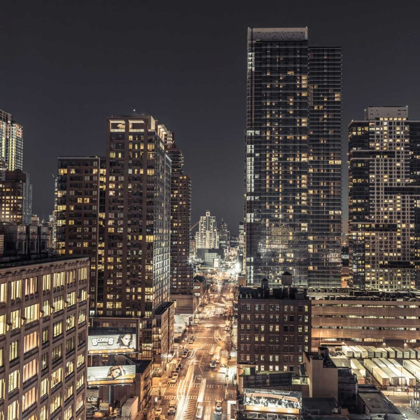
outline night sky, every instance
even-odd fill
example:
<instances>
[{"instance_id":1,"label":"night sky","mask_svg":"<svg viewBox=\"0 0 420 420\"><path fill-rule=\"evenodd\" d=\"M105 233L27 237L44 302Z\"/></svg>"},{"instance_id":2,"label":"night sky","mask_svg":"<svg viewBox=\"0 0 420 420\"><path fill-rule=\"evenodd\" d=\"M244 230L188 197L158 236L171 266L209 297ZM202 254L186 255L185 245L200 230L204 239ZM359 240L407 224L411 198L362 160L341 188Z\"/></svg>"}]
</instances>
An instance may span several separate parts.
<instances>
[{"instance_id":1,"label":"night sky","mask_svg":"<svg viewBox=\"0 0 420 420\"><path fill-rule=\"evenodd\" d=\"M177 142L185 154L185 170L193 177L193 223L208 209L219 218L223 217L235 233L243 211L243 150L246 97L246 43L247 27L293 27L308 26L310 44L343 46L344 88L343 150L346 150L346 129L350 120L363 118L363 109L370 105L409 105L411 118L420 120L420 27L419 22L420 2L416 1L255 1L131 1L127 0L111 1L2 1L0 12L0 108L13 114L16 121L24 125L24 169L30 173L34 189L33 212L45 217L52 212L57 155L99 155L105 153L105 120L108 116L132 112L149 113L175 132ZM345 174L343 184L348 182Z\"/></svg>"}]
</instances>

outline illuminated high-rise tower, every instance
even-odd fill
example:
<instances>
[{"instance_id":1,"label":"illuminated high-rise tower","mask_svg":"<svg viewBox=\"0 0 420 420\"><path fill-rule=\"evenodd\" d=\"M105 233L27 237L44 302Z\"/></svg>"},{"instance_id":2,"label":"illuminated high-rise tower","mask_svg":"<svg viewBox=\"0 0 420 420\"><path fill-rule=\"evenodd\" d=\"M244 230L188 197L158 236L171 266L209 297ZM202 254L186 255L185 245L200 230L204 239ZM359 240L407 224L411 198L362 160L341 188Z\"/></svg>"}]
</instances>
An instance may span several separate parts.
<instances>
[{"instance_id":1,"label":"illuminated high-rise tower","mask_svg":"<svg viewBox=\"0 0 420 420\"><path fill-rule=\"evenodd\" d=\"M404 106L392 106L388 107L367 107L365 120L353 120L349 126L349 231L350 273L353 286L365 289L396 290L417 289L419 284L420 262L419 254L420 208L420 158L420 122L408 119L408 108Z\"/></svg>"},{"instance_id":2,"label":"illuminated high-rise tower","mask_svg":"<svg viewBox=\"0 0 420 420\"><path fill-rule=\"evenodd\" d=\"M16 169L23 170L23 127L15 122L12 117L12 115L4 111L0 110L0 158L6 162L8 170L12 171Z\"/></svg>"},{"instance_id":3,"label":"illuminated high-rise tower","mask_svg":"<svg viewBox=\"0 0 420 420\"><path fill-rule=\"evenodd\" d=\"M248 33L247 111L245 190L246 262L247 283L259 285L263 278L268 278L271 285L278 283L282 273L287 271L292 273L295 284L314 286L340 286L341 185L341 90L342 62L341 49L337 47L313 47L308 44L308 28L249 28Z\"/></svg>"}]
</instances>

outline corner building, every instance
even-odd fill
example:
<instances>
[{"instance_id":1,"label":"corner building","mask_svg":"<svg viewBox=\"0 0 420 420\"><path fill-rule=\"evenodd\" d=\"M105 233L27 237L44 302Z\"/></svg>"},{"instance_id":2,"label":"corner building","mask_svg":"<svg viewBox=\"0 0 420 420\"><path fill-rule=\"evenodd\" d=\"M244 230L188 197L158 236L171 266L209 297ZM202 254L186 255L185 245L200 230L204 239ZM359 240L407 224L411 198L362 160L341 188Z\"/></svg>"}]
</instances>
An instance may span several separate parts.
<instances>
[{"instance_id":1,"label":"corner building","mask_svg":"<svg viewBox=\"0 0 420 420\"><path fill-rule=\"evenodd\" d=\"M105 226L105 257L104 278L106 290L103 295L103 303L99 303L98 307L103 306L104 317L140 318L140 329L139 358L152 359L152 352L159 363L161 348L171 349L172 342L166 343L167 339L161 331L171 331L173 327L174 309L170 299L170 229L171 195L171 160L166 152L164 140L168 134L166 128L151 116L115 116L107 120L107 152Z\"/></svg>"},{"instance_id":2,"label":"corner building","mask_svg":"<svg viewBox=\"0 0 420 420\"><path fill-rule=\"evenodd\" d=\"M245 193L246 275L248 284L259 284L263 278L267 278L271 287L275 287L284 271L291 272L296 285L309 286L340 286L341 184L341 97L342 57L340 47L313 47L309 45L307 28L248 28L247 112L247 127L245 145Z\"/></svg>"},{"instance_id":3,"label":"corner building","mask_svg":"<svg viewBox=\"0 0 420 420\"><path fill-rule=\"evenodd\" d=\"M363 289L388 290L406 290L418 288L419 283L420 205L420 122L409 120L407 107L367 107L365 120L352 121L349 126L349 237L350 273L352 286Z\"/></svg>"},{"instance_id":4,"label":"corner building","mask_svg":"<svg viewBox=\"0 0 420 420\"><path fill-rule=\"evenodd\" d=\"M35 420L86 420L87 341L89 259L85 258L64 257L9 263L0 263L0 420L18 420L22 419Z\"/></svg>"},{"instance_id":5,"label":"corner building","mask_svg":"<svg viewBox=\"0 0 420 420\"><path fill-rule=\"evenodd\" d=\"M270 291L268 281L264 279L260 287L243 287L239 288L238 309L238 367L253 366L258 372L294 372L298 374L300 365L303 361L303 353L310 350L311 342L311 309L310 302L305 289L300 290L287 286L275 288ZM288 278L291 274L284 274L283 278Z\"/></svg>"}]
</instances>

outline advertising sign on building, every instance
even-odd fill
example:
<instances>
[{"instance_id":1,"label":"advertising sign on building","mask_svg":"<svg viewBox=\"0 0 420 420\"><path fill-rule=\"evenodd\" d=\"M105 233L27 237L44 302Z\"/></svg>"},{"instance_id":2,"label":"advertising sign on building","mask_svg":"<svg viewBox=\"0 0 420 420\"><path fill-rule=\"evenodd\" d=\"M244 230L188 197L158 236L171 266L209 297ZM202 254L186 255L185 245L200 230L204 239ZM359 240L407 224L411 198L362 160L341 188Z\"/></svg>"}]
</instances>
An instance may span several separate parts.
<instances>
[{"instance_id":1,"label":"advertising sign on building","mask_svg":"<svg viewBox=\"0 0 420 420\"><path fill-rule=\"evenodd\" d=\"M117 365L115 366L104 366L88 367L88 373L87 382L89 386L96 385L107 385L126 384L133 383L135 378L136 370L135 365Z\"/></svg>"},{"instance_id":2,"label":"advertising sign on building","mask_svg":"<svg viewBox=\"0 0 420 420\"><path fill-rule=\"evenodd\" d=\"M88 340L88 350L89 354L97 354L114 353L112 354L131 353L137 351L137 338L136 334L127 333L125 334L117 334L95 335L89 335Z\"/></svg>"},{"instance_id":3,"label":"advertising sign on building","mask_svg":"<svg viewBox=\"0 0 420 420\"><path fill-rule=\"evenodd\" d=\"M288 413L299 414L302 407L302 392L286 391L262 389L250 388L246 388L244 391L244 403L246 410L276 413Z\"/></svg>"}]
</instances>

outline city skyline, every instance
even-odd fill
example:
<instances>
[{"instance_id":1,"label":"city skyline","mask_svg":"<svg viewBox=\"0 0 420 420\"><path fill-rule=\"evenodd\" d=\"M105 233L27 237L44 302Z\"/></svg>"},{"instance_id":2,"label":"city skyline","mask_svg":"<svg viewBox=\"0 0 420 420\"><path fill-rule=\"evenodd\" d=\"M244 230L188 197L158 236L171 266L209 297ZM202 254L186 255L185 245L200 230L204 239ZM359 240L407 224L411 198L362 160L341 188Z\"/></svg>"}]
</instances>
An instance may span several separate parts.
<instances>
[{"instance_id":1,"label":"city skyline","mask_svg":"<svg viewBox=\"0 0 420 420\"><path fill-rule=\"evenodd\" d=\"M65 10L66 18L54 18L63 15L61 7L37 7L37 11L30 6L18 14L10 3L0 18L2 35L11 41L3 47L11 59L3 65L2 109L12 114L25 129L25 157L25 171L31 174L34 186L34 212L47 217L52 208L53 179L50 174L55 173L55 158L59 155L104 155L105 118L114 114L124 114L134 109L150 113L166 123L177 133L179 145L185 154L187 171L194 180L192 224L209 208L219 219L223 217L235 234L242 215L242 146L245 127L244 114L245 61L246 43L244 39L247 27L286 27L309 26L314 44L342 45L344 58L343 121L342 144L346 152L346 127L352 118L362 118L364 108L371 105L396 104L409 105L412 115L420 115L420 109L415 100L418 88L412 83L419 63L411 48L419 42L420 34L412 23L418 6L411 4L406 11L405 21L392 19L393 30L389 30L392 15L382 3L380 8L375 8L375 2L364 4L363 15L352 8L344 13L328 2L321 8L306 1L305 7L289 5L287 14L281 13L281 5L266 1L263 7L256 9L245 3L239 13L231 5L224 5L223 12L191 9L187 15L169 6L160 26L154 28L152 19L140 27L118 27L113 40L106 30L114 17L136 15L139 7L130 3L116 8L105 2L102 7L83 6L82 10ZM142 60L132 55L130 64L118 67L110 57L125 50L129 53L140 47L147 50L157 66L142 65ZM33 17L42 16L50 23L41 30ZM149 4L141 8L151 15L159 14L157 7ZM183 34L178 26L191 27L195 37ZM20 20L17 32L13 24L15 14ZM378 18L373 27L369 17L374 13ZM224 30L216 33L210 29L216 24ZM81 31L74 33L72 24L78 24ZM168 60L177 64L171 67L163 66ZM95 27L87 23L94 17L97 23ZM148 45L137 42L143 35ZM50 39L46 44L38 42L43 37ZM356 32L353 25L356 18L358 23ZM47 130L45 123L46 114L49 123ZM226 153L217 153L222 146ZM392 60L387 54L394 50ZM185 72L184 62L191 72ZM373 44L376 48L372 51L368 46ZM216 199L220 195L228 201ZM382 70L386 62L387 72ZM218 166L212 163L217 158Z\"/></svg>"}]
</instances>

